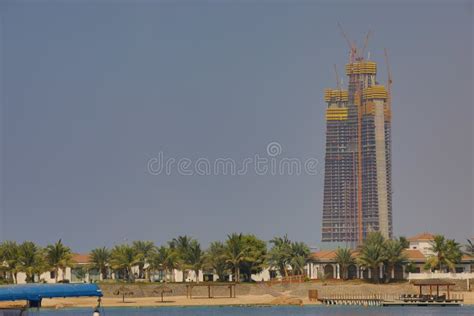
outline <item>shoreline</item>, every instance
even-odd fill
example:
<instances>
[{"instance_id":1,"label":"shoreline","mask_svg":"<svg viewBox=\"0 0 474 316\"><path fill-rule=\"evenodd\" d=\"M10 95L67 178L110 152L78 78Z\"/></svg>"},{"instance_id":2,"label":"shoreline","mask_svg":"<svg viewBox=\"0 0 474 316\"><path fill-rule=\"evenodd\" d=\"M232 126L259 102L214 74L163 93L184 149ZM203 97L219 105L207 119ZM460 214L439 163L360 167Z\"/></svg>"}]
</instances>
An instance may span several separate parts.
<instances>
[{"instance_id":1,"label":"shoreline","mask_svg":"<svg viewBox=\"0 0 474 316\"><path fill-rule=\"evenodd\" d=\"M291 296L280 296L280 298L300 299L302 304L271 303L277 299L270 295L247 295L242 297L232 298L196 298L190 299L182 296L172 297L162 303L158 297L130 298L124 302L120 299L115 297L113 298L108 297L102 298L101 307L106 308L162 308L173 307L177 308L200 307L260 307L291 306L299 307L310 306L327 306L317 301L310 301L306 298ZM97 298L67 298L43 299L42 309L62 309L89 308L93 309L97 304ZM26 302L17 301L13 302L0 302L0 308L22 308L26 306ZM464 294L465 300L463 306L474 306L474 292L465 292L460 294Z\"/></svg>"},{"instance_id":2,"label":"shoreline","mask_svg":"<svg viewBox=\"0 0 474 316\"><path fill-rule=\"evenodd\" d=\"M270 286L258 284L239 284L236 288L236 298L230 298L227 291L215 288L215 298L207 298L207 290L197 288L192 298L187 298L184 284L166 284L173 289L173 294L164 294L164 302L161 302L161 296L152 293L158 284L134 284L128 285L135 294L125 297L125 302L122 302L122 296L113 294L121 284L99 284L104 295L101 299L101 306L105 308L119 308L128 307L132 308L191 307L233 306L238 307L246 306L251 307L294 306L327 306L318 301L310 301L308 297L308 290L317 290L319 297L334 295L384 295L417 294L417 288L409 283L382 284L329 282L323 283L278 284ZM79 308L94 308L97 304L97 297L72 297L70 298L63 298L43 299L42 307L46 309ZM474 292L457 290L452 293L463 294L465 307L474 305ZM19 301L9 302L0 302L0 308L21 308L27 305L25 301Z\"/></svg>"},{"instance_id":3,"label":"shoreline","mask_svg":"<svg viewBox=\"0 0 474 316\"><path fill-rule=\"evenodd\" d=\"M276 298L270 295L245 295L237 298L194 298L190 299L183 296L179 296L167 297L163 303L160 297L151 297L127 298L123 303L121 298L113 297L106 297L101 299L101 306L105 308L112 307L130 307L134 308L153 307L159 308L162 307L189 307L212 306L275 306L283 304L277 304L272 303ZM65 298L43 299L42 308L54 309L69 308L94 308L97 304L97 298L84 297L86 298ZM19 308L25 306L26 302L17 301L15 302L0 302L0 308ZM323 305L318 302L311 302L307 299L303 301L303 305ZM285 304L283 305L296 305L294 304Z\"/></svg>"}]
</instances>

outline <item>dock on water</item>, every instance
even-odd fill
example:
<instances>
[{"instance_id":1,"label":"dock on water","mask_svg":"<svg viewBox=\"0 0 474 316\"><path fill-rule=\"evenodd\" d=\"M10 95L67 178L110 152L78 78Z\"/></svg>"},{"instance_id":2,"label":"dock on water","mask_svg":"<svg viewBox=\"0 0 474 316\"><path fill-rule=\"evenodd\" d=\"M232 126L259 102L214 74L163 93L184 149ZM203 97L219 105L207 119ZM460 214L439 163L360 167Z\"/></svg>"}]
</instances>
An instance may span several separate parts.
<instances>
[{"instance_id":1,"label":"dock on water","mask_svg":"<svg viewBox=\"0 0 474 316\"><path fill-rule=\"evenodd\" d=\"M382 295L378 294L368 295L342 295L321 296L317 300L326 305L347 305L370 306L458 306L462 305L464 300L462 295L452 295L449 299L444 296L433 296L425 295L421 296L415 295L387 295L389 294Z\"/></svg>"},{"instance_id":2,"label":"dock on water","mask_svg":"<svg viewBox=\"0 0 474 316\"><path fill-rule=\"evenodd\" d=\"M308 294L310 300L317 300L326 305L348 305L371 306L461 306L464 302L464 298L462 294L455 294L451 293L451 289L455 284L445 280L424 280L416 281L412 284L419 288L419 294L380 294L358 295L339 294L319 297L317 290L310 290Z\"/></svg>"}]
</instances>

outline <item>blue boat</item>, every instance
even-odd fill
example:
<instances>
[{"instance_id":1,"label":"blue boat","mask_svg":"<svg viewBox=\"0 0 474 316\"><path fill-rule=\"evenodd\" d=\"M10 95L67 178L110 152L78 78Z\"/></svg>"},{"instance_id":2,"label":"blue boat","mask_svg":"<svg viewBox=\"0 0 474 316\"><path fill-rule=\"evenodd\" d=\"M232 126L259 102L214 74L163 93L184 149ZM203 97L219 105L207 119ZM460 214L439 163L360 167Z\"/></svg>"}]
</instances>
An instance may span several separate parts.
<instances>
[{"instance_id":1,"label":"blue boat","mask_svg":"<svg viewBox=\"0 0 474 316\"><path fill-rule=\"evenodd\" d=\"M100 306L100 299L103 295L101 289L95 284L26 284L24 285L16 285L0 286L0 301L9 301L26 300L29 308L35 307L40 309L41 305L42 299L47 298L86 297L98 297Z\"/></svg>"}]
</instances>

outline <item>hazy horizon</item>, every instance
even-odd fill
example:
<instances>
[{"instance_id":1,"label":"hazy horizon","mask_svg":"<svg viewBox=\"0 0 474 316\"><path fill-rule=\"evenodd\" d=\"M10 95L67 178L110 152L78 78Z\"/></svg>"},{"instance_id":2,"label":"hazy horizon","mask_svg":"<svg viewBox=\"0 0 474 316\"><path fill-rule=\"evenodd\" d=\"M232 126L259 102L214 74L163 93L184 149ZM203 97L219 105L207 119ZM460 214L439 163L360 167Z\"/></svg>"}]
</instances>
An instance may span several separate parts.
<instances>
[{"instance_id":1,"label":"hazy horizon","mask_svg":"<svg viewBox=\"0 0 474 316\"><path fill-rule=\"evenodd\" d=\"M325 141L324 88L336 87L333 63L343 75L349 49L336 24L340 21L349 35L360 44L369 28L373 33L368 48L372 60L378 62L378 82L387 83L383 49L388 47L393 78L392 122L393 224L395 236L411 236L425 231L444 234L461 242L474 235L473 186L473 7L470 1L401 3L351 3L301 2L296 3L238 2L142 2L138 3L50 2L5 1L0 4L1 134L1 182L0 239L33 240L43 245L61 239L76 252L133 240L151 240L161 244L179 235L189 234L205 244L234 232L252 233L266 240L288 233L289 238L315 246L320 245ZM241 166L246 158L268 157L267 146L273 142L281 146L278 158L317 159L316 174L285 175L259 174L253 170L235 175L184 175L177 173L152 175L148 170L150 159L159 157L196 160L229 158Z\"/></svg>"}]
</instances>

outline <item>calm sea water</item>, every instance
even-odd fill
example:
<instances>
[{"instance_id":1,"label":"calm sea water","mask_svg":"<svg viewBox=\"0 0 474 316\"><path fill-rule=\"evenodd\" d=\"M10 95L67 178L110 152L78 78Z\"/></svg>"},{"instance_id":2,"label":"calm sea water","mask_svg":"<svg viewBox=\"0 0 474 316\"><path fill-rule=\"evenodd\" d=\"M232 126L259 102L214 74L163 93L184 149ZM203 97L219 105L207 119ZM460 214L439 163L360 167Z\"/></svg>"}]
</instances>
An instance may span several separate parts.
<instances>
[{"instance_id":1,"label":"calm sea water","mask_svg":"<svg viewBox=\"0 0 474 316\"><path fill-rule=\"evenodd\" d=\"M151 315L182 316L211 316L215 315L246 316L260 316L264 315L277 316L285 316L292 315L299 316L322 315L342 316L355 315L380 316L384 315L393 316L407 316L412 315L416 316L429 315L474 315L474 306L464 307L356 307L316 306L310 306L306 307L171 307L149 308L107 308L102 311L101 316L111 316L115 315L120 316L147 316ZM30 312L28 316L41 316L45 315L60 316L92 316L92 309L74 309L52 310L43 309L39 312Z\"/></svg>"}]
</instances>

